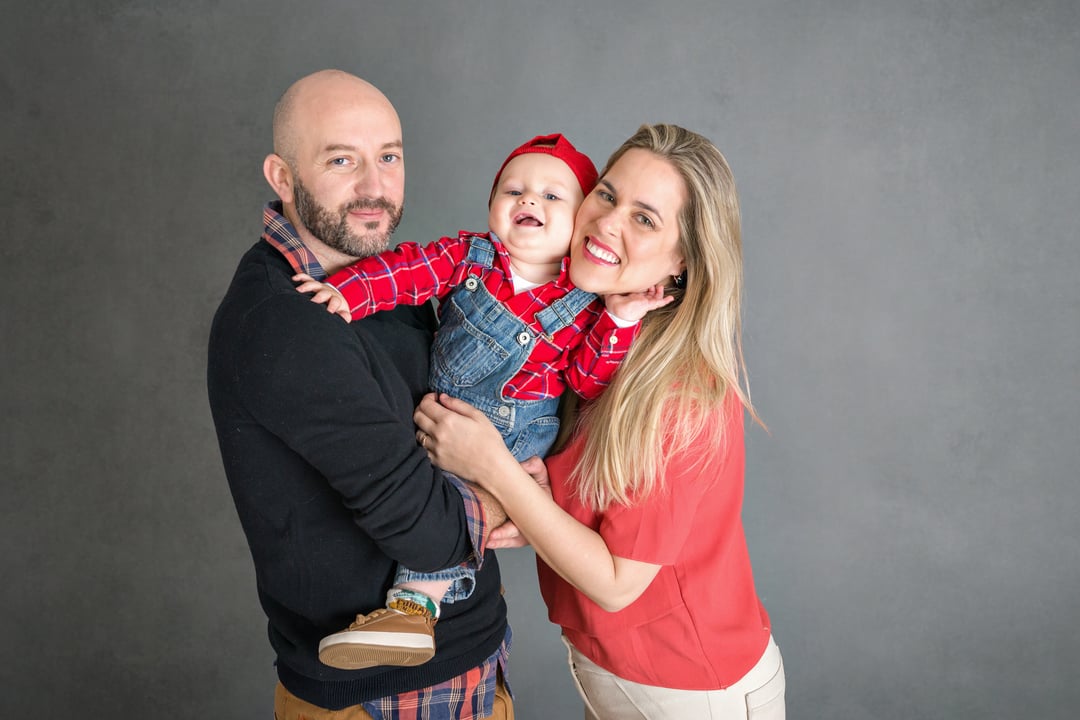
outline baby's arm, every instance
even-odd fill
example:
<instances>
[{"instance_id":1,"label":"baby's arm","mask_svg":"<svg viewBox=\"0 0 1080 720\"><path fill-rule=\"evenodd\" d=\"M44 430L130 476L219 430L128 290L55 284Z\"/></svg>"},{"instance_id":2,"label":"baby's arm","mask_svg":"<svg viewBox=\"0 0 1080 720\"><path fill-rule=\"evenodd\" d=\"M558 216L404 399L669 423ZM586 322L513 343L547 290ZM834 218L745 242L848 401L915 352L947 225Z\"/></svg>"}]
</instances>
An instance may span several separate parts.
<instances>
[{"instance_id":1,"label":"baby's arm","mask_svg":"<svg viewBox=\"0 0 1080 720\"><path fill-rule=\"evenodd\" d=\"M597 398L609 384L640 329L640 321L649 311L666 305L674 299L670 296L664 296L664 285L657 285L642 292L604 296L606 310L587 329L587 336L568 354L568 361L564 375L567 383L580 397L587 400Z\"/></svg>"},{"instance_id":2,"label":"baby's arm","mask_svg":"<svg viewBox=\"0 0 1080 720\"><path fill-rule=\"evenodd\" d=\"M292 281L302 283L295 288L302 293L313 292L312 302L325 304L328 312L339 314L347 322L351 322L352 316L345 298L337 288L330 284L317 281L307 274L301 273L293 276Z\"/></svg>"},{"instance_id":3,"label":"baby's arm","mask_svg":"<svg viewBox=\"0 0 1080 720\"><path fill-rule=\"evenodd\" d=\"M319 283L308 277L297 276L293 279L305 281L297 289L303 292L314 292L313 302L327 302L327 309L346 317L341 308L346 309L353 319L360 319L376 312L394 308L399 304L420 305L434 297L443 297L459 280L464 271L471 234L463 233L455 237L446 237L424 246L414 243L403 243L391 250L363 258L326 279L326 283Z\"/></svg>"}]
</instances>

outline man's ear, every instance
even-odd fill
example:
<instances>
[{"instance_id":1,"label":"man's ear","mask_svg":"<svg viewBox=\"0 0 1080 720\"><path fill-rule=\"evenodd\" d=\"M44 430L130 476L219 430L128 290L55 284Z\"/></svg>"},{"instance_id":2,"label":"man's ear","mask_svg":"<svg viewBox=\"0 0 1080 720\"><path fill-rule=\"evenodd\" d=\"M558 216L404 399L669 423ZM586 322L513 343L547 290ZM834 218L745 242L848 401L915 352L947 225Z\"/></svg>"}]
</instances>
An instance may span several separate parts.
<instances>
[{"instance_id":1,"label":"man's ear","mask_svg":"<svg viewBox=\"0 0 1080 720\"><path fill-rule=\"evenodd\" d=\"M279 155L272 153L265 158L263 168L264 176L271 187L284 204L293 204L293 175L289 164Z\"/></svg>"}]
</instances>

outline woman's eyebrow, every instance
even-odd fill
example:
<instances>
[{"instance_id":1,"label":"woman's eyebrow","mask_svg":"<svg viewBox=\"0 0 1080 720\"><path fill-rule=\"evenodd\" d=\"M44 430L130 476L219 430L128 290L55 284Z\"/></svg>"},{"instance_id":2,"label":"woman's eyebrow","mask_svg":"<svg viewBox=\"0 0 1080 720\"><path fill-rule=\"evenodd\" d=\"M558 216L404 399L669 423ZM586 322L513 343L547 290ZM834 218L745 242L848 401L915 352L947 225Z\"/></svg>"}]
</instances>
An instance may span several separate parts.
<instances>
[{"instance_id":1,"label":"woman's eyebrow","mask_svg":"<svg viewBox=\"0 0 1080 720\"><path fill-rule=\"evenodd\" d=\"M663 219L662 215L658 209L640 200L634 200L631 204L642 209L644 209L657 215L658 218ZM601 179L598 184L605 186L611 195L617 196L616 190L609 180L605 179Z\"/></svg>"}]
</instances>

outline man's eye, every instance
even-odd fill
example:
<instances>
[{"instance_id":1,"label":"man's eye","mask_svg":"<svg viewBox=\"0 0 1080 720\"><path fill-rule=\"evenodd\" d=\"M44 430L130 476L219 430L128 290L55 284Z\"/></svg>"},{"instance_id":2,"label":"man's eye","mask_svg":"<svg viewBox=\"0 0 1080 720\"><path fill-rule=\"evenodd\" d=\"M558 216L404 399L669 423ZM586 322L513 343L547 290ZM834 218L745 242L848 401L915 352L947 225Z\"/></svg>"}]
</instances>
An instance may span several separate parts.
<instances>
[{"instance_id":1,"label":"man's eye","mask_svg":"<svg viewBox=\"0 0 1080 720\"><path fill-rule=\"evenodd\" d=\"M385 163L392 164L397 162L400 160L400 156L390 153L382 156L382 161Z\"/></svg>"},{"instance_id":2,"label":"man's eye","mask_svg":"<svg viewBox=\"0 0 1080 720\"><path fill-rule=\"evenodd\" d=\"M344 157L337 157L330 160L330 164L338 167L345 166L349 161L349 159Z\"/></svg>"}]
</instances>

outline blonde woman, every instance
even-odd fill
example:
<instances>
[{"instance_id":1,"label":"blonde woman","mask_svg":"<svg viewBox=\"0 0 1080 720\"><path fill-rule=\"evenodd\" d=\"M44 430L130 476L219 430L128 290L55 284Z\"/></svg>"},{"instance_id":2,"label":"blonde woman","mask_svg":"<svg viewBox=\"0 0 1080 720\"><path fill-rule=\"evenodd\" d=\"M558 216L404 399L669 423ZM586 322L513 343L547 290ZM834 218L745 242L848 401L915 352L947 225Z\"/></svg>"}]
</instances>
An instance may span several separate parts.
<instances>
[{"instance_id":1,"label":"blonde woman","mask_svg":"<svg viewBox=\"0 0 1080 720\"><path fill-rule=\"evenodd\" d=\"M675 301L647 315L640 333L611 386L581 411L568 444L544 463L536 459L519 466L485 417L461 401L428 395L417 410L418 437L435 463L484 487L501 502L516 526L502 530L504 546L531 543L537 554L540 585L552 621L561 626L588 720L643 718L783 718L785 680L780 652L772 638L769 618L756 594L741 518L744 477L743 410L755 417L745 386L740 338L741 250L739 212L734 180L723 156L708 139L673 125L644 126L615 152L577 214L571 250L571 278L578 287L600 294L627 294L662 285Z\"/></svg>"}]
</instances>

